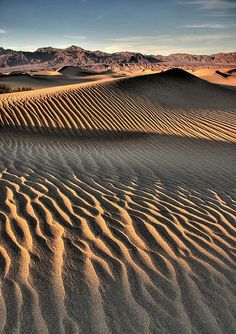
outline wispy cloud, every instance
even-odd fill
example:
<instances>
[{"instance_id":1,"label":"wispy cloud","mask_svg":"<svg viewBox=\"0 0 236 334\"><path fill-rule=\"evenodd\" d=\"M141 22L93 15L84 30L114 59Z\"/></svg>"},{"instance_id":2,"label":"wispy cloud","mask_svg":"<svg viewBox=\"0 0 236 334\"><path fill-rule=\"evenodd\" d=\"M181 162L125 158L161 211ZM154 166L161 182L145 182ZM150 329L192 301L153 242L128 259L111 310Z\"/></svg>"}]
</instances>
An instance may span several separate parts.
<instances>
[{"instance_id":1,"label":"wispy cloud","mask_svg":"<svg viewBox=\"0 0 236 334\"><path fill-rule=\"evenodd\" d=\"M235 38L236 34L207 34L201 35L191 34L188 34L184 35L177 35L179 36L169 35L137 36L125 36L117 38L113 38L109 41L120 43L131 43L131 45L142 43L147 43L150 41L160 42L165 43L176 42L177 40L183 42L207 41L219 41L223 39L228 39ZM191 25L187 26L187 25L183 27L199 27L198 25L194 26L195 25Z\"/></svg>"},{"instance_id":2,"label":"wispy cloud","mask_svg":"<svg viewBox=\"0 0 236 334\"><path fill-rule=\"evenodd\" d=\"M143 45L139 45L133 46L128 43L116 43L118 44L113 44L107 45L104 47L104 51L111 53L120 52L124 51L141 53L149 55L167 55L177 53L201 54L211 54L215 53L220 52L219 48L211 47L182 47L170 45L158 45L152 44L147 46ZM231 51L231 48L230 50L227 51Z\"/></svg>"},{"instance_id":3,"label":"wispy cloud","mask_svg":"<svg viewBox=\"0 0 236 334\"><path fill-rule=\"evenodd\" d=\"M236 9L236 1L234 0L178 0L177 3L183 5L195 5L199 7L201 9L218 9L225 10L232 9Z\"/></svg>"},{"instance_id":4,"label":"wispy cloud","mask_svg":"<svg viewBox=\"0 0 236 334\"><path fill-rule=\"evenodd\" d=\"M188 25L184 25L180 27L186 28L193 29L191 28L198 29L226 29L234 27L236 27L236 24L192 24Z\"/></svg>"},{"instance_id":5,"label":"wispy cloud","mask_svg":"<svg viewBox=\"0 0 236 334\"><path fill-rule=\"evenodd\" d=\"M164 54L164 55L177 52L202 54L219 52L221 42L226 40L230 41L230 40L234 41L236 38L236 34L184 34L180 35L171 35L129 36L125 36L117 38L110 39L104 46L105 51L110 53L115 52L127 51L134 52L139 52L147 54Z\"/></svg>"},{"instance_id":6,"label":"wispy cloud","mask_svg":"<svg viewBox=\"0 0 236 334\"><path fill-rule=\"evenodd\" d=\"M7 49L15 50L20 51L34 51L38 48L40 47L36 45L10 45L6 47L8 48Z\"/></svg>"},{"instance_id":7,"label":"wispy cloud","mask_svg":"<svg viewBox=\"0 0 236 334\"><path fill-rule=\"evenodd\" d=\"M66 35L62 35L66 38L73 39L78 39L83 40L87 39L87 37L83 35L70 35L64 34Z\"/></svg>"},{"instance_id":8,"label":"wispy cloud","mask_svg":"<svg viewBox=\"0 0 236 334\"><path fill-rule=\"evenodd\" d=\"M122 37L109 39L112 41L117 42L115 41L120 42L133 42L145 40L154 40L158 39L158 36L126 36Z\"/></svg>"},{"instance_id":9,"label":"wispy cloud","mask_svg":"<svg viewBox=\"0 0 236 334\"><path fill-rule=\"evenodd\" d=\"M146 43L150 41L163 42L167 42L172 40L171 36L169 35L139 35L137 36L124 36L116 38L113 38L109 39L110 41L117 42L127 42L133 43L146 42Z\"/></svg>"},{"instance_id":10,"label":"wispy cloud","mask_svg":"<svg viewBox=\"0 0 236 334\"><path fill-rule=\"evenodd\" d=\"M2 29L0 29L0 34L5 34L6 32L6 30Z\"/></svg>"},{"instance_id":11,"label":"wispy cloud","mask_svg":"<svg viewBox=\"0 0 236 334\"><path fill-rule=\"evenodd\" d=\"M208 12L204 13L204 16L211 17L235 17L236 15L235 11L227 11L229 12L221 11L206 11Z\"/></svg>"},{"instance_id":12,"label":"wispy cloud","mask_svg":"<svg viewBox=\"0 0 236 334\"><path fill-rule=\"evenodd\" d=\"M232 39L236 38L236 34L212 34L208 35L186 35L178 36L178 41L183 42L216 42L227 39Z\"/></svg>"}]
</instances>

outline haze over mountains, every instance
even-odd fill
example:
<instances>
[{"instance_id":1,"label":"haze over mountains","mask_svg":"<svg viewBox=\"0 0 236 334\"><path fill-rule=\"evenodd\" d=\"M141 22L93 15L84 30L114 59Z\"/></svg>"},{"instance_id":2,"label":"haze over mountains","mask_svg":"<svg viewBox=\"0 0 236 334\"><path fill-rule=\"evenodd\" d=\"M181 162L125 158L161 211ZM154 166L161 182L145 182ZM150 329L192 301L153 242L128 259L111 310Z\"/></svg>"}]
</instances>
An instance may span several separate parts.
<instances>
[{"instance_id":1,"label":"haze over mountains","mask_svg":"<svg viewBox=\"0 0 236 334\"><path fill-rule=\"evenodd\" d=\"M145 55L140 53L130 52L119 52L110 54L100 51L90 51L73 45L64 49L48 47L42 47L33 52L25 51L16 51L0 47L0 70L2 71L12 67L26 69L58 67L66 65L82 66L86 68L101 70L107 69L116 70L127 69L131 70L142 69L149 69L166 68L176 66L182 66L186 68L199 67L206 66L210 67L230 65L236 65L236 52L211 54L212 55L201 55L183 54L179 53L166 56L158 55Z\"/></svg>"}]
</instances>

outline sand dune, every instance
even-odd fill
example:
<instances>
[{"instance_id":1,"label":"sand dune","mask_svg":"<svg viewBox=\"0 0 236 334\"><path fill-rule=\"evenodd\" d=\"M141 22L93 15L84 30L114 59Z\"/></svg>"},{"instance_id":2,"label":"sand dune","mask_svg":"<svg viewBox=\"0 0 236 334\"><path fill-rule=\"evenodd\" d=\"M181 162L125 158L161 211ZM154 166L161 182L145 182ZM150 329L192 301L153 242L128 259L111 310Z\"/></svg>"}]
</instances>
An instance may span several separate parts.
<instances>
[{"instance_id":1,"label":"sand dune","mask_svg":"<svg viewBox=\"0 0 236 334\"><path fill-rule=\"evenodd\" d=\"M115 77L121 77L125 75L121 74L110 71L99 73L94 72L96 71L83 71L79 68L74 67L70 66L66 66L61 69L61 71L36 71L27 73L19 72L19 70L17 74L12 74L4 75L0 76L0 85L6 85L12 89L20 88L25 87L30 87L33 89L38 89L50 87L62 86L66 85L90 82L107 79Z\"/></svg>"},{"instance_id":2,"label":"sand dune","mask_svg":"<svg viewBox=\"0 0 236 334\"><path fill-rule=\"evenodd\" d=\"M63 74L63 75L76 76L93 75L97 75L114 74L116 73L110 70L105 71L101 71L99 72L92 70L84 69L77 66L63 66L57 70L57 72Z\"/></svg>"},{"instance_id":3,"label":"sand dune","mask_svg":"<svg viewBox=\"0 0 236 334\"><path fill-rule=\"evenodd\" d=\"M235 242L236 201L235 184L236 99L234 91L205 82L179 70L155 75L108 80L101 82L2 95L0 102L1 125L0 140L0 265L1 288L0 293L0 332L5 333L177 333L233 333L236 327L235 314Z\"/></svg>"},{"instance_id":4,"label":"sand dune","mask_svg":"<svg viewBox=\"0 0 236 334\"><path fill-rule=\"evenodd\" d=\"M235 113L236 97L234 93L224 88L212 85L181 70L166 71L165 73L113 80L105 79L100 83L59 87L22 93L3 94L0 103L1 118L0 124L5 127L11 127L24 130L57 133L63 132L70 134L93 134L105 132L142 132L171 134L228 141L235 141Z\"/></svg>"},{"instance_id":5,"label":"sand dune","mask_svg":"<svg viewBox=\"0 0 236 334\"><path fill-rule=\"evenodd\" d=\"M236 86L236 78L234 74L235 72L234 73L235 70L231 68L220 68L220 69L218 74L216 69L200 69L193 72L193 74L199 77L212 83L230 86Z\"/></svg>"}]
</instances>

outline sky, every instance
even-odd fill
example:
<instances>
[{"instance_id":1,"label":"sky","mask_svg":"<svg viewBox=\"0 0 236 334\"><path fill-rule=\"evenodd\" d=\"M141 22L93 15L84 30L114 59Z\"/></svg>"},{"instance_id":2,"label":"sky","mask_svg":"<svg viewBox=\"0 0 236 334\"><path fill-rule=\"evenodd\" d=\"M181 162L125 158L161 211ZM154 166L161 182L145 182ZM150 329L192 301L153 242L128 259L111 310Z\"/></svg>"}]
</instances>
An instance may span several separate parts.
<instances>
[{"instance_id":1,"label":"sky","mask_svg":"<svg viewBox=\"0 0 236 334\"><path fill-rule=\"evenodd\" d=\"M87 50L101 50L109 53L123 51L141 52L145 54L166 55L173 53L209 54L214 53L236 51L236 0L120 0L0 0L0 46L16 50L26 50L33 51L40 47L45 47L49 46L63 48L73 45L77 45Z\"/></svg>"}]
</instances>

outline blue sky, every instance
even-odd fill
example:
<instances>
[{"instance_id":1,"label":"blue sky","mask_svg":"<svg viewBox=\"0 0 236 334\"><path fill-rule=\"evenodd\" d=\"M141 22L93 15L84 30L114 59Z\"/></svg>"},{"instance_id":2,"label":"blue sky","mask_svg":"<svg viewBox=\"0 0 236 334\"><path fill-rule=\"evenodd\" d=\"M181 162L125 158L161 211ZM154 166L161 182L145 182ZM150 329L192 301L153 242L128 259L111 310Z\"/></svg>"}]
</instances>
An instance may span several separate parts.
<instances>
[{"instance_id":1,"label":"blue sky","mask_svg":"<svg viewBox=\"0 0 236 334\"><path fill-rule=\"evenodd\" d=\"M208 54L218 52L236 51L236 0L117 0L59 0L55 1L49 0L0 0L0 46L17 50L28 50L32 51L43 46L50 46L62 48L72 45L77 45L90 50L102 50L107 52L134 51L150 54L161 54L165 55L178 52L182 52L198 54Z\"/></svg>"}]
</instances>

